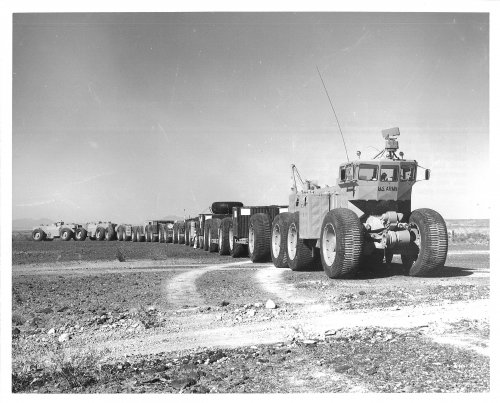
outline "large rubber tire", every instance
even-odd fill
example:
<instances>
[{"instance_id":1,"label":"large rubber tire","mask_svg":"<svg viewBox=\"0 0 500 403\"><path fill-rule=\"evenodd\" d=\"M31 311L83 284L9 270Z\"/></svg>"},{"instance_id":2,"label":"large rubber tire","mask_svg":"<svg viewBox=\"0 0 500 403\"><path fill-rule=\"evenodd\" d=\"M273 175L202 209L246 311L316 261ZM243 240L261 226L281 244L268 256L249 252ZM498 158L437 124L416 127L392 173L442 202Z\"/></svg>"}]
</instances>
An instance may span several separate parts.
<instances>
[{"instance_id":1,"label":"large rubber tire","mask_svg":"<svg viewBox=\"0 0 500 403\"><path fill-rule=\"evenodd\" d=\"M158 243L164 243L165 241L164 229L164 225L162 224L160 225L159 226L158 239Z\"/></svg>"},{"instance_id":2,"label":"large rubber tire","mask_svg":"<svg viewBox=\"0 0 500 403\"><path fill-rule=\"evenodd\" d=\"M123 241L123 231L124 233L123 225L122 227L121 225L116 228L117 238L118 241Z\"/></svg>"},{"instance_id":3,"label":"large rubber tire","mask_svg":"<svg viewBox=\"0 0 500 403\"><path fill-rule=\"evenodd\" d=\"M299 213L298 212L291 214L287 235L287 254L289 267L294 271L318 269L318 259L313 257L312 250L305 244L303 239L299 237Z\"/></svg>"},{"instance_id":4,"label":"large rubber tire","mask_svg":"<svg viewBox=\"0 0 500 403\"><path fill-rule=\"evenodd\" d=\"M229 229L229 245L230 255L234 258L248 256L248 249L247 245L241 244L236 243L234 239L233 226L231 225Z\"/></svg>"},{"instance_id":5,"label":"large rubber tire","mask_svg":"<svg viewBox=\"0 0 500 403\"><path fill-rule=\"evenodd\" d=\"M35 241L40 242L46 239L46 235L44 231L40 229L36 229L32 231L32 239Z\"/></svg>"},{"instance_id":6,"label":"large rubber tire","mask_svg":"<svg viewBox=\"0 0 500 403\"><path fill-rule=\"evenodd\" d=\"M222 219L219 227L218 234L218 247L220 255L230 255L229 238L229 229L232 228L232 217L227 217Z\"/></svg>"},{"instance_id":7,"label":"large rubber tire","mask_svg":"<svg viewBox=\"0 0 500 403\"><path fill-rule=\"evenodd\" d=\"M190 240L190 224L189 222L185 222L184 233L184 245L189 246Z\"/></svg>"},{"instance_id":8,"label":"large rubber tire","mask_svg":"<svg viewBox=\"0 0 500 403\"><path fill-rule=\"evenodd\" d=\"M204 231L203 235L204 241L203 249L204 251L208 251L209 249L209 237L211 222L213 220L209 219L207 220L205 220L204 227Z\"/></svg>"},{"instance_id":9,"label":"large rubber tire","mask_svg":"<svg viewBox=\"0 0 500 403\"><path fill-rule=\"evenodd\" d=\"M287 249L287 236L292 214L287 212L276 215L271 227L271 256L274 266L278 268L285 268L289 267Z\"/></svg>"},{"instance_id":10,"label":"large rubber tire","mask_svg":"<svg viewBox=\"0 0 500 403\"><path fill-rule=\"evenodd\" d=\"M75 232L75 240L78 241L85 241L87 237L87 231L83 228L77 228Z\"/></svg>"},{"instance_id":11,"label":"large rubber tire","mask_svg":"<svg viewBox=\"0 0 500 403\"><path fill-rule=\"evenodd\" d=\"M165 242L168 243L173 243L173 229L168 227L171 225L173 228L173 224L166 224L165 227Z\"/></svg>"},{"instance_id":12,"label":"large rubber tire","mask_svg":"<svg viewBox=\"0 0 500 403\"><path fill-rule=\"evenodd\" d=\"M269 262L271 259L270 241L271 237L271 223L268 215L264 213L256 213L250 217L249 226L249 243L248 247L249 251L249 256L252 262Z\"/></svg>"},{"instance_id":13,"label":"large rubber tire","mask_svg":"<svg viewBox=\"0 0 500 403\"><path fill-rule=\"evenodd\" d=\"M95 236L97 240L101 241L105 239L105 228L103 227L97 227L96 229Z\"/></svg>"},{"instance_id":14,"label":"large rubber tire","mask_svg":"<svg viewBox=\"0 0 500 403\"><path fill-rule=\"evenodd\" d=\"M65 228L61 230L61 236L60 236L62 241L68 241L72 239L73 239L74 235L73 231L71 229Z\"/></svg>"},{"instance_id":15,"label":"large rubber tire","mask_svg":"<svg viewBox=\"0 0 500 403\"><path fill-rule=\"evenodd\" d=\"M141 231L140 227L138 227L135 229L136 237L137 242L145 242L145 235L141 233Z\"/></svg>"},{"instance_id":16,"label":"large rubber tire","mask_svg":"<svg viewBox=\"0 0 500 403\"><path fill-rule=\"evenodd\" d=\"M136 230L135 232L132 228L131 233L131 242L137 242L137 235Z\"/></svg>"},{"instance_id":17,"label":"large rubber tire","mask_svg":"<svg viewBox=\"0 0 500 403\"><path fill-rule=\"evenodd\" d=\"M107 241L112 241L116 239L116 233L114 228L111 224L106 228L105 237Z\"/></svg>"},{"instance_id":18,"label":"large rubber tire","mask_svg":"<svg viewBox=\"0 0 500 403\"><path fill-rule=\"evenodd\" d=\"M209 235L208 239L209 245L209 252L214 253L214 252L218 252L218 233L221 222L222 221L218 218L213 218L211 221Z\"/></svg>"},{"instance_id":19,"label":"large rubber tire","mask_svg":"<svg viewBox=\"0 0 500 403\"><path fill-rule=\"evenodd\" d=\"M323 221L321 228L320 242L321 256L322 267L329 278L351 278L355 276L360 266L363 247L363 227L357 215L351 210L344 208L338 208L328 212Z\"/></svg>"},{"instance_id":20,"label":"large rubber tire","mask_svg":"<svg viewBox=\"0 0 500 403\"><path fill-rule=\"evenodd\" d=\"M447 257L448 245L448 239L447 228L444 220L440 214L431 209L425 208L413 211L410 216L409 221L412 234L412 238L415 237L414 244L409 247L406 252L401 254L401 258L405 272L411 276L423 276L428 275L437 270L443 268Z\"/></svg>"},{"instance_id":21,"label":"large rubber tire","mask_svg":"<svg viewBox=\"0 0 500 403\"><path fill-rule=\"evenodd\" d=\"M173 226L173 235L172 242L175 244L179 243L178 242L178 223L174 223Z\"/></svg>"}]
</instances>

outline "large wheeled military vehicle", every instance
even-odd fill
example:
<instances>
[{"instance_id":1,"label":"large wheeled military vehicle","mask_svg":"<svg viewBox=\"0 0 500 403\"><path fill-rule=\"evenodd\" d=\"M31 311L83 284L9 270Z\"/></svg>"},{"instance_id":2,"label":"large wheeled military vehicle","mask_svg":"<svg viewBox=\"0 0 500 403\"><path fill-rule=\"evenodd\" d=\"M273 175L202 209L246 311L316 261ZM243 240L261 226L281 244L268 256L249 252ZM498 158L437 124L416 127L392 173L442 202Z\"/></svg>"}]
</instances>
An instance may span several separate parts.
<instances>
[{"instance_id":1,"label":"large wheeled military vehicle","mask_svg":"<svg viewBox=\"0 0 500 403\"><path fill-rule=\"evenodd\" d=\"M174 222L173 227L173 243L176 244L183 244L184 242L184 238L185 224L184 220L178 220Z\"/></svg>"},{"instance_id":2,"label":"large wheeled military vehicle","mask_svg":"<svg viewBox=\"0 0 500 403\"><path fill-rule=\"evenodd\" d=\"M217 237L219 253L222 255L229 255L236 257L249 256L252 262L263 262L271 260L270 247L270 242L271 224L276 216L287 211L289 206L270 205L272 206L241 206L233 207L231 216L221 220Z\"/></svg>"},{"instance_id":3,"label":"large wheeled military vehicle","mask_svg":"<svg viewBox=\"0 0 500 403\"><path fill-rule=\"evenodd\" d=\"M221 201L223 202L213 202L210 208L210 214L200 214L199 228L200 245L205 251L214 252L219 251L219 230L222 220L232 216L232 212L233 208L238 208L243 206L242 202Z\"/></svg>"},{"instance_id":4,"label":"large wheeled military vehicle","mask_svg":"<svg viewBox=\"0 0 500 403\"><path fill-rule=\"evenodd\" d=\"M101 241L104 240L111 241L116 239L116 224L111 222L104 222L100 221L98 222L90 222L76 229L75 234L75 239L79 241L85 241L87 237L91 240L97 240Z\"/></svg>"},{"instance_id":5,"label":"large wheeled military vehicle","mask_svg":"<svg viewBox=\"0 0 500 403\"><path fill-rule=\"evenodd\" d=\"M83 227L82 225L73 223L64 223L63 221L59 221L52 224L46 225L40 225L33 228L32 233L32 239L35 241L51 241L56 238L59 238L64 241L68 241L75 238L75 234L79 229Z\"/></svg>"},{"instance_id":6,"label":"large wheeled military vehicle","mask_svg":"<svg viewBox=\"0 0 500 403\"><path fill-rule=\"evenodd\" d=\"M371 160L357 160L341 164L336 186L322 188L307 181L303 182L303 188L298 190L296 180L301 177L293 164L292 171L295 183L290 196L288 213L277 215L272 224L271 245L273 263L277 267L289 267L293 270L321 267L330 278L352 278L363 264L391 263L393 255L400 255L405 272L411 276L422 276L427 275L443 267L447 257L448 241L446 225L441 215L428 207L411 211L411 197L413 185L417 182L417 161L404 159L404 153L395 154L399 147L397 138L400 134L398 127L381 131L385 142L385 149ZM430 179L430 170L425 169L425 180Z\"/></svg>"},{"instance_id":7,"label":"large wheeled military vehicle","mask_svg":"<svg viewBox=\"0 0 500 403\"><path fill-rule=\"evenodd\" d=\"M172 220L168 220L159 225L159 229L158 242L161 243L172 243L173 241L173 229L174 221Z\"/></svg>"}]
</instances>

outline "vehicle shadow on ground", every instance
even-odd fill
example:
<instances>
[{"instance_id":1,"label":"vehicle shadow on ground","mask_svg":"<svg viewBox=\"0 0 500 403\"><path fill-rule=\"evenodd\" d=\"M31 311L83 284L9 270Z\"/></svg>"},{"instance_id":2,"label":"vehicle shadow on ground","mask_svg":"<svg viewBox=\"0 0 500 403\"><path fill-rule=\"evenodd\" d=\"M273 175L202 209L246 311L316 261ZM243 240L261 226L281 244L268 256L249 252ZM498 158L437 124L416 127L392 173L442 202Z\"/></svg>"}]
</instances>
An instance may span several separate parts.
<instances>
[{"instance_id":1,"label":"vehicle shadow on ground","mask_svg":"<svg viewBox=\"0 0 500 403\"><path fill-rule=\"evenodd\" d=\"M385 278L395 276L407 276L402 264L393 263L387 266L377 268L373 267L362 269L358 272L355 278L361 280L370 279ZM443 268L433 273L423 276L418 276L424 278L434 278L457 277L463 277L472 275L474 273L474 269L452 266L444 266Z\"/></svg>"}]
</instances>

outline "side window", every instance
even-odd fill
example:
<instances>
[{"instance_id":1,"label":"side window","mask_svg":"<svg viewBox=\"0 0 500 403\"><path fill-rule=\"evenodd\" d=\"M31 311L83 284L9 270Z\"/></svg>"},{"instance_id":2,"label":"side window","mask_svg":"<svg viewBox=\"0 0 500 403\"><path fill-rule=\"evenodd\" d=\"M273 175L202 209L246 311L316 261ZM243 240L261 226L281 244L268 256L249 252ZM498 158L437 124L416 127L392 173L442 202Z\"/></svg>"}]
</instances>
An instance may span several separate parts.
<instances>
[{"instance_id":1,"label":"side window","mask_svg":"<svg viewBox=\"0 0 500 403\"><path fill-rule=\"evenodd\" d=\"M380 180L383 181L394 182L398 181L398 167L394 165L382 165L381 169L381 173Z\"/></svg>"},{"instance_id":2,"label":"side window","mask_svg":"<svg viewBox=\"0 0 500 403\"><path fill-rule=\"evenodd\" d=\"M346 168L346 176L347 180L352 180L353 178L353 166L351 165L347 165Z\"/></svg>"},{"instance_id":3,"label":"side window","mask_svg":"<svg viewBox=\"0 0 500 403\"><path fill-rule=\"evenodd\" d=\"M359 180L370 181L376 181L378 177L378 167L377 165L367 164L360 164L358 171L358 178Z\"/></svg>"},{"instance_id":4,"label":"side window","mask_svg":"<svg viewBox=\"0 0 500 403\"><path fill-rule=\"evenodd\" d=\"M401 181L413 181L415 177L415 170L414 166L410 165L402 165L401 168L400 177Z\"/></svg>"},{"instance_id":5,"label":"side window","mask_svg":"<svg viewBox=\"0 0 500 403\"><path fill-rule=\"evenodd\" d=\"M346 168L345 166L341 166L340 169L340 181L345 181L346 179Z\"/></svg>"}]
</instances>

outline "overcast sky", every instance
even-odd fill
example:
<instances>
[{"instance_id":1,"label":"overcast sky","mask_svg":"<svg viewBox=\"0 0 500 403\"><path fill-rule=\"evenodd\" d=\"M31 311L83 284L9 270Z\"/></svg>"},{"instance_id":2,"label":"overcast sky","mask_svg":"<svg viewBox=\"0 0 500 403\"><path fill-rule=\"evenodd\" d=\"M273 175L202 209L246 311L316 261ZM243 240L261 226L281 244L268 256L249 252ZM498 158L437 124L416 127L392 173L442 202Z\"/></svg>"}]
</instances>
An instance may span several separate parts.
<instances>
[{"instance_id":1,"label":"overcast sky","mask_svg":"<svg viewBox=\"0 0 500 403\"><path fill-rule=\"evenodd\" d=\"M431 180L414 185L412 208L431 207L447 218L489 218L490 208L486 190L489 186L489 115L489 22L487 14L445 13L203 13L131 14L15 14L13 22L13 218L47 218L69 221L108 220L133 223L167 215L193 215L203 211L215 200L237 200L249 205L287 204L290 187L290 165L295 162L303 178L316 179L322 184L335 184L339 164L347 159L338 129L316 69L320 69L340 120L350 159L360 150L363 158L371 158L384 145L380 131L397 125L401 130L400 147L407 157L432 170Z\"/></svg>"}]
</instances>

